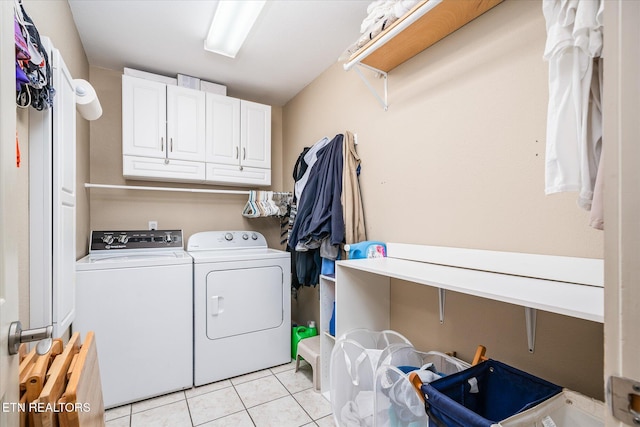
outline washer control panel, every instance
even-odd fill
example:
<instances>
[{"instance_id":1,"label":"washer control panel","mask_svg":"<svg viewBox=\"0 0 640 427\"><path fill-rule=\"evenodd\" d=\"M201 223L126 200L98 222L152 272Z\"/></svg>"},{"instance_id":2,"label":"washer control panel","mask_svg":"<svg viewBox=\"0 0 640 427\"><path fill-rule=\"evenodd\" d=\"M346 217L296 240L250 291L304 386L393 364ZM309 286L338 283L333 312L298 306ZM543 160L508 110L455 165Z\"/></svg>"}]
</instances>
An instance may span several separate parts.
<instances>
[{"instance_id":1,"label":"washer control panel","mask_svg":"<svg viewBox=\"0 0 640 427\"><path fill-rule=\"evenodd\" d=\"M172 248L183 249L183 239L182 230L129 230L127 231L92 231L89 247L89 252L111 250L138 249L143 250Z\"/></svg>"}]
</instances>

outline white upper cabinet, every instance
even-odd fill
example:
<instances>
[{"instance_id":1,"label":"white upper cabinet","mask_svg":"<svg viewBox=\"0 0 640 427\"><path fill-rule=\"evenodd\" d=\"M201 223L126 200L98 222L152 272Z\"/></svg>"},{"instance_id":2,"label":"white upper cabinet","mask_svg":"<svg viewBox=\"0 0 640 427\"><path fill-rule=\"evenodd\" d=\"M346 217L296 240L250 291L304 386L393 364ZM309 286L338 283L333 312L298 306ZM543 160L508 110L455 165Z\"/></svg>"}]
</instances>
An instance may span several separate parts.
<instances>
[{"instance_id":1,"label":"white upper cabinet","mask_svg":"<svg viewBox=\"0 0 640 427\"><path fill-rule=\"evenodd\" d=\"M205 93L188 88L168 85L164 83L123 75L122 97L123 129L123 175L128 178L168 181L203 182L205 177Z\"/></svg>"},{"instance_id":2,"label":"white upper cabinet","mask_svg":"<svg viewBox=\"0 0 640 427\"><path fill-rule=\"evenodd\" d=\"M207 113L206 122L206 162L211 163L234 165L239 165L240 147L240 100L235 98L219 95L211 94L207 94L206 99L206 109Z\"/></svg>"},{"instance_id":3,"label":"white upper cabinet","mask_svg":"<svg viewBox=\"0 0 640 427\"><path fill-rule=\"evenodd\" d=\"M230 185L257 185L261 186L270 185L271 181L271 106L251 102L221 95L207 93L206 146L206 182Z\"/></svg>"},{"instance_id":4,"label":"white upper cabinet","mask_svg":"<svg viewBox=\"0 0 640 427\"><path fill-rule=\"evenodd\" d=\"M122 106L123 128L123 154L128 155L161 158L166 158L166 85L158 82L132 77L124 75L122 81L122 90L123 102Z\"/></svg>"},{"instance_id":5,"label":"white upper cabinet","mask_svg":"<svg viewBox=\"0 0 640 427\"><path fill-rule=\"evenodd\" d=\"M167 86L167 135L168 139L167 154L168 158L203 162L205 157L205 93L194 89L176 86Z\"/></svg>"},{"instance_id":6,"label":"white upper cabinet","mask_svg":"<svg viewBox=\"0 0 640 427\"><path fill-rule=\"evenodd\" d=\"M271 107L266 105L256 103L247 101L241 101L241 129L240 133L241 147L241 165L249 167L265 168L270 169L271 165Z\"/></svg>"},{"instance_id":7,"label":"white upper cabinet","mask_svg":"<svg viewBox=\"0 0 640 427\"><path fill-rule=\"evenodd\" d=\"M271 106L133 76L123 74L122 81L123 175L127 178L166 181L201 182L226 185L245 185L266 186L271 184Z\"/></svg>"}]
</instances>

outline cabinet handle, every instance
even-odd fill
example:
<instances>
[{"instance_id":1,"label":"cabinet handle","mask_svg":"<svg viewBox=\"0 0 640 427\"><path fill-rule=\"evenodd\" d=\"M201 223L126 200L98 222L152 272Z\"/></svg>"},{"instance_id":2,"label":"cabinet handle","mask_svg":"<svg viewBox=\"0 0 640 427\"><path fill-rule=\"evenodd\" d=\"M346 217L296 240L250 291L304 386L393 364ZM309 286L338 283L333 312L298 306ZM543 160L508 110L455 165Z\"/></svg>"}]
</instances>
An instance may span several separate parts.
<instances>
[{"instance_id":1,"label":"cabinet handle","mask_svg":"<svg viewBox=\"0 0 640 427\"><path fill-rule=\"evenodd\" d=\"M173 150L173 138L170 138L170 152L174 151Z\"/></svg>"},{"instance_id":2,"label":"cabinet handle","mask_svg":"<svg viewBox=\"0 0 640 427\"><path fill-rule=\"evenodd\" d=\"M246 158L246 148L243 147L242 152L242 159L245 160Z\"/></svg>"},{"instance_id":3,"label":"cabinet handle","mask_svg":"<svg viewBox=\"0 0 640 427\"><path fill-rule=\"evenodd\" d=\"M235 148L235 158L238 159L239 153L237 145Z\"/></svg>"},{"instance_id":4,"label":"cabinet handle","mask_svg":"<svg viewBox=\"0 0 640 427\"><path fill-rule=\"evenodd\" d=\"M161 137L161 151L164 151L164 139L165 138Z\"/></svg>"}]
</instances>

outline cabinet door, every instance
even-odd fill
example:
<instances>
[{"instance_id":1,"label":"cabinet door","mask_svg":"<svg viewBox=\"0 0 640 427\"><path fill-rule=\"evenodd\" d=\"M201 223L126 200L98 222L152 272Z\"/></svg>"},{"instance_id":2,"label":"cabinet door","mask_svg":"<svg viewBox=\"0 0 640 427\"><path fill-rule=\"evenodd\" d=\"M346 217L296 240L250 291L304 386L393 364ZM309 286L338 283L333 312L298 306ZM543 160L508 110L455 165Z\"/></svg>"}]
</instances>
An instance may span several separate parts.
<instances>
[{"instance_id":1,"label":"cabinet door","mask_svg":"<svg viewBox=\"0 0 640 427\"><path fill-rule=\"evenodd\" d=\"M244 166L271 169L271 106L260 104L243 100L241 103L241 164Z\"/></svg>"},{"instance_id":2,"label":"cabinet door","mask_svg":"<svg viewBox=\"0 0 640 427\"><path fill-rule=\"evenodd\" d=\"M167 86L167 118L168 158L173 159L204 162L205 154L205 93L194 89L176 86Z\"/></svg>"},{"instance_id":3,"label":"cabinet door","mask_svg":"<svg viewBox=\"0 0 640 427\"><path fill-rule=\"evenodd\" d=\"M240 147L240 100L235 98L210 93L206 93L206 100L207 104L206 113L206 162L211 163L233 165L239 165Z\"/></svg>"},{"instance_id":4,"label":"cabinet door","mask_svg":"<svg viewBox=\"0 0 640 427\"><path fill-rule=\"evenodd\" d=\"M123 155L129 155L160 158L166 157L166 84L123 75L122 80L122 99Z\"/></svg>"}]
</instances>

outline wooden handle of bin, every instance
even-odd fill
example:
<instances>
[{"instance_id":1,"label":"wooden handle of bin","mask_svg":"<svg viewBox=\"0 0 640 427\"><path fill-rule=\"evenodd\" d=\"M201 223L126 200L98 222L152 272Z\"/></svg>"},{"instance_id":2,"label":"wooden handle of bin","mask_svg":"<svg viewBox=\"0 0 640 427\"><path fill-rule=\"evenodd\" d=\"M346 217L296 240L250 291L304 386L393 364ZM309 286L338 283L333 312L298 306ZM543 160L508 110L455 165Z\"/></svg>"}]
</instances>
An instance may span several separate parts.
<instances>
[{"instance_id":1,"label":"wooden handle of bin","mask_svg":"<svg viewBox=\"0 0 640 427\"><path fill-rule=\"evenodd\" d=\"M421 388L423 384L419 376L416 372L411 372L409 375L409 379L413 386L416 390L419 396L424 403L425 399L425 398L422 392Z\"/></svg>"},{"instance_id":2,"label":"wooden handle of bin","mask_svg":"<svg viewBox=\"0 0 640 427\"><path fill-rule=\"evenodd\" d=\"M472 366L474 366L483 361L488 360L488 359L489 358L485 357L486 349L483 345L478 345L475 355L472 362Z\"/></svg>"}]
</instances>

